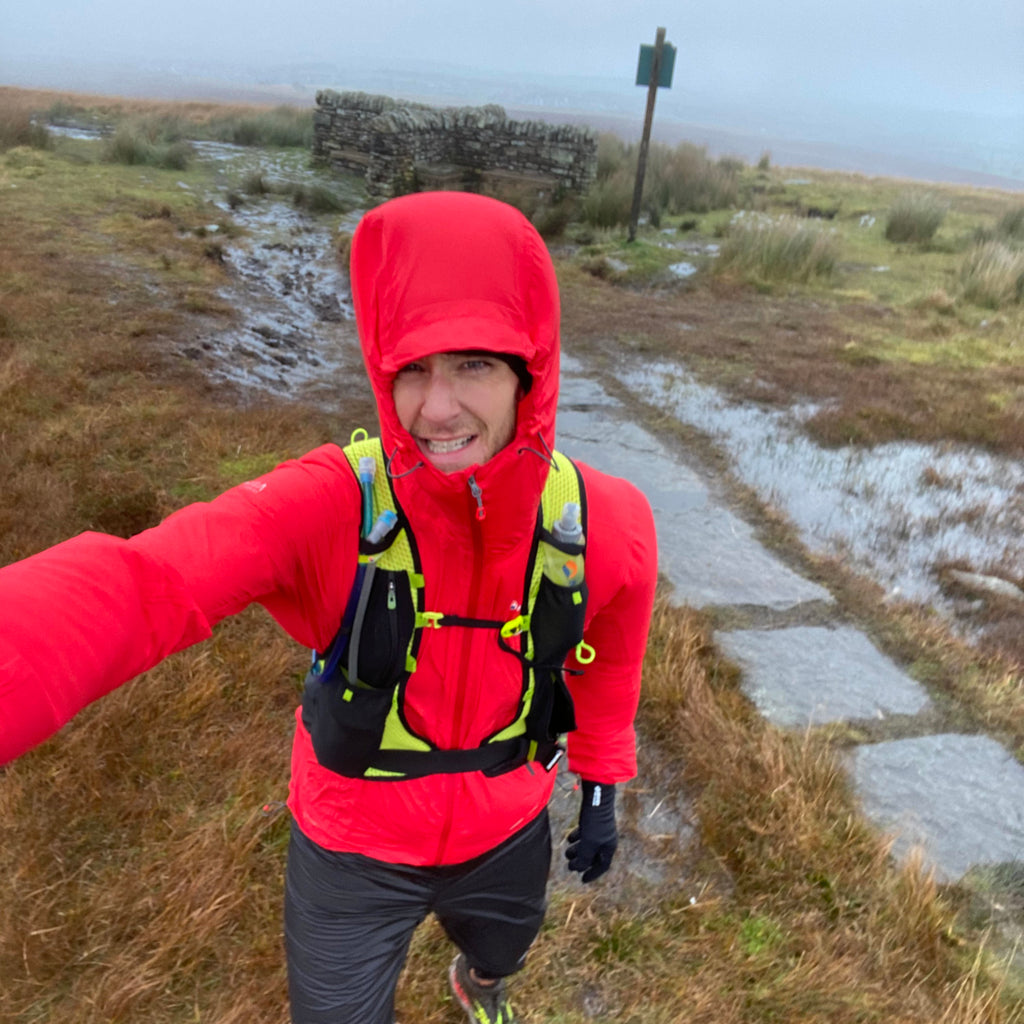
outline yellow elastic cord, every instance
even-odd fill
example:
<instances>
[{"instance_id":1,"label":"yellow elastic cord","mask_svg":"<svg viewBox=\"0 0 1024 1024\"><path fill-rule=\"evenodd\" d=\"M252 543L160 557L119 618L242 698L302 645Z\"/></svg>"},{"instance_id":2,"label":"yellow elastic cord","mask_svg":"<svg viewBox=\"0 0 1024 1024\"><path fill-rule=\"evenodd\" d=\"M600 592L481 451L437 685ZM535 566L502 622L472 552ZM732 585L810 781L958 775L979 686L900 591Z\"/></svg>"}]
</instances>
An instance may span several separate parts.
<instances>
[{"instance_id":1,"label":"yellow elastic cord","mask_svg":"<svg viewBox=\"0 0 1024 1024\"><path fill-rule=\"evenodd\" d=\"M595 649L584 641L582 639L576 647L575 652L576 659L579 664L584 665L589 664L594 661L596 654Z\"/></svg>"},{"instance_id":2,"label":"yellow elastic cord","mask_svg":"<svg viewBox=\"0 0 1024 1024\"><path fill-rule=\"evenodd\" d=\"M352 432L350 439L350 443L354 444L368 439L369 437L367 430L361 427L357 427Z\"/></svg>"}]
</instances>

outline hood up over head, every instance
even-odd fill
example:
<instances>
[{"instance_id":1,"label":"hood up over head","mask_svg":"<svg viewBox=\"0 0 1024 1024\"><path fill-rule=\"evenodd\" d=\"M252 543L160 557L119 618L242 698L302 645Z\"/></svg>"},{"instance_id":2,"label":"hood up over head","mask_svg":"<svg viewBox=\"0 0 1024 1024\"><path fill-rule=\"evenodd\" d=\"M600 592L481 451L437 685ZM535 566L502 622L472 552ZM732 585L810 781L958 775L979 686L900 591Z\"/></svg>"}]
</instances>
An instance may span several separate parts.
<instances>
[{"instance_id":1,"label":"hood up over head","mask_svg":"<svg viewBox=\"0 0 1024 1024\"><path fill-rule=\"evenodd\" d=\"M438 487L445 476L421 457L414 440L398 421L392 397L393 377L402 366L431 354L453 351L488 351L522 357L532 378L532 387L518 404L516 433L512 442L481 469L471 468L449 476L448 483L464 489L466 477L473 472L480 481L501 472L501 467L521 460L536 464L529 476L546 467L546 461L522 453L529 448L540 454L553 445L559 370L559 302L556 278L546 246L529 221L517 209L489 197L459 192L427 192L396 198L366 213L354 235L351 252L351 280L357 323L366 368L376 397L385 452L392 457L392 474L397 476L422 463L414 476L426 475Z\"/></svg>"}]
</instances>

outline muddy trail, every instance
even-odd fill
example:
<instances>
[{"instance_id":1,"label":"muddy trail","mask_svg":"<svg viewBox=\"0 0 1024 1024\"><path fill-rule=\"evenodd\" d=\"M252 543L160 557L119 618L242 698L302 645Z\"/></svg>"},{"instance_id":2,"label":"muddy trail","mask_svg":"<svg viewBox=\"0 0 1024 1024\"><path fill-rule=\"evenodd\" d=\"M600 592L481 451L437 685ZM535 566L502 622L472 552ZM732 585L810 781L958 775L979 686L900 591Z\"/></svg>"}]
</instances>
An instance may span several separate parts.
<instances>
[{"instance_id":1,"label":"muddy trail","mask_svg":"<svg viewBox=\"0 0 1024 1024\"><path fill-rule=\"evenodd\" d=\"M962 447L906 444L823 450L800 430L813 407L772 408L732 401L698 381L682 364L636 352L610 354L572 334L586 318L567 316L558 445L568 454L638 483L652 502L659 532L660 568L679 601L713 614L716 644L741 667L744 691L768 720L787 730L842 723L857 737L845 759L867 815L895 837L894 853L904 858L916 847L941 881L986 880L993 924L1019 936L1024 913L1024 768L999 738L984 735L881 650L844 614L832 593L794 560L765 544L756 519L737 504L737 483L791 525L808 551L841 560L889 595L933 606L963 638L984 641L977 611L999 584L990 567L1003 567L1002 575L1024 579L1024 471L1019 462ZM312 185L321 172L221 145L208 145L200 154L216 168L211 201L242 231L218 241L226 275L220 298L236 311L230 325L213 330L199 317L177 349L244 402L264 396L313 403L346 423L344 394L364 384L346 274L338 267L336 226L271 192L237 201L231 190L242 169ZM660 784L662 754L649 744L641 744L641 776L623 795L624 831L616 892L651 883L700 887L689 871L699 831L688 796ZM557 828L568 827L579 803L570 778L561 777L552 809ZM964 575L958 587L949 587L949 566ZM342 230L352 230L361 211L344 216ZM1024 600L1006 588L1000 600ZM558 885L579 885L560 873Z\"/></svg>"}]
</instances>

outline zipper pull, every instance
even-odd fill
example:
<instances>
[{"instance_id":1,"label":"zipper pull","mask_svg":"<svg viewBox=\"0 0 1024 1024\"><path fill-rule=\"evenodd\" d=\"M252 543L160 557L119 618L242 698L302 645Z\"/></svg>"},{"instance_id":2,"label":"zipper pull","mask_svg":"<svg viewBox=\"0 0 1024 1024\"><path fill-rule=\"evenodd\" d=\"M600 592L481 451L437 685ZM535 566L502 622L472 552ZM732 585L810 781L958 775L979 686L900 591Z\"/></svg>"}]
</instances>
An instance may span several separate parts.
<instances>
[{"instance_id":1,"label":"zipper pull","mask_svg":"<svg viewBox=\"0 0 1024 1024\"><path fill-rule=\"evenodd\" d=\"M468 479L468 483L471 493L477 504L476 513L476 520L483 520L486 516L486 510L483 503L483 495L482 490L472 474Z\"/></svg>"},{"instance_id":2,"label":"zipper pull","mask_svg":"<svg viewBox=\"0 0 1024 1024\"><path fill-rule=\"evenodd\" d=\"M389 580L387 596L387 608L390 610L395 610L397 606L396 593L394 579Z\"/></svg>"}]
</instances>

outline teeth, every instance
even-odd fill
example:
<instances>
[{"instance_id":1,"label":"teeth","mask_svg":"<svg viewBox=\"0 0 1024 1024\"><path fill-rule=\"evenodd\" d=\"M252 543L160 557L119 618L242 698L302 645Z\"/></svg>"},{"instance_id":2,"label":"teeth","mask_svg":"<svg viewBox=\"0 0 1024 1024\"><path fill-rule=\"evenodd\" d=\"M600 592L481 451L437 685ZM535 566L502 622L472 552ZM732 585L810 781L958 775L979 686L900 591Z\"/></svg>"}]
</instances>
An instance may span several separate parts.
<instances>
[{"instance_id":1,"label":"teeth","mask_svg":"<svg viewBox=\"0 0 1024 1024\"><path fill-rule=\"evenodd\" d=\"M425 443L429 452L433 453L442 454L456 451L466 446L474 439L471 435L467 437L445 441L425 439Z\"/></svg>"}]
</instances>

